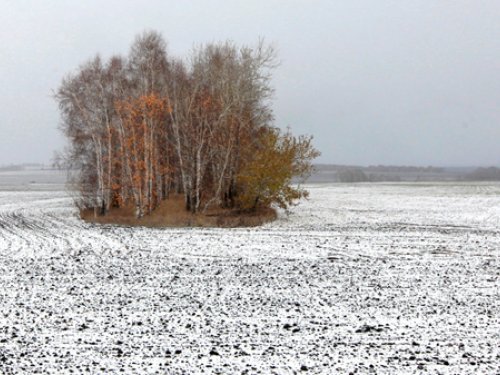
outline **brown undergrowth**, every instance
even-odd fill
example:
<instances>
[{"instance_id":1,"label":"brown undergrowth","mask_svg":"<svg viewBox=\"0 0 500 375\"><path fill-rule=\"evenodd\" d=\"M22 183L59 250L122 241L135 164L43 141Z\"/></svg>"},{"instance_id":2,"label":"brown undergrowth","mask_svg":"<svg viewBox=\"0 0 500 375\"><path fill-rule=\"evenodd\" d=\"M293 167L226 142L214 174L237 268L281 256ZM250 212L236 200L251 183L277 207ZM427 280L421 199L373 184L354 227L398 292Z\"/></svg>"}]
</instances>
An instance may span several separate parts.
<instances>
[{"instance_id":1,"label":"brown undergrowth","mask_svg":"<svg viewBox=\"0 0 500 375\"><path fill-rule=\"evenodd\" d=\"M135 218L133 207L113 208L104 216L98 215L96 216L93 209L85 209L80 211L80 216L85 222L104 224L115 224L125 226L166 227L253 227L262 225L268 222L274 221L277 217L277 211L271 208L261 208L254 212L243 212L235 210L223 209L209 209L202 213L193 214L185 210L184 199L182 195L172 196L168 199L162 202L152 213L141 218Z\"/></svg>"}]
</instances>

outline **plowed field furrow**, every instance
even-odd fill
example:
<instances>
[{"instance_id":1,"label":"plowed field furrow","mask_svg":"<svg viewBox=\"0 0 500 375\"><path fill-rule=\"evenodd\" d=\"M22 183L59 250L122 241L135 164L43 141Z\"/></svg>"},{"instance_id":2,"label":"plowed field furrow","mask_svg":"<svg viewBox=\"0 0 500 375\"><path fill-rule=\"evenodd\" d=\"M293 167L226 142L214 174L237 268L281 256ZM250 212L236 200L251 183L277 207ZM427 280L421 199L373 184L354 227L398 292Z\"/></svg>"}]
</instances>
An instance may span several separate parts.
<instances>
[{"instance_id":1,"label":"plowed field furrow","mask_svg":"<svg viewBox=\"0 0 500 375\"><path fill-rule=\"evenodd\" d=\"M214 228L157 229L90 225L80 220L70 198L63 190L0 191L0 374L141 373L151 374L244 373L294 373L459 374L500 373L500 184L410 184L310 185L311 197L275 222L259 228L218 229Z\"/></svg>"}]
</instances>

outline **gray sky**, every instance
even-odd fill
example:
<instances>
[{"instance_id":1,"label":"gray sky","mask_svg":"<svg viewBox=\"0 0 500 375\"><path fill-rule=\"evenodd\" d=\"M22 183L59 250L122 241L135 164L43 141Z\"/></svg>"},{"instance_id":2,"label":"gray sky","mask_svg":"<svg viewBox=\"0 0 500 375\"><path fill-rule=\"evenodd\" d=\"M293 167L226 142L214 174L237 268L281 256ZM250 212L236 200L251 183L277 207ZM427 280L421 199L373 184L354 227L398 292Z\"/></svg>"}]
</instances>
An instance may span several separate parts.
<instances>
[{"instance_id":1,"label":"gray sky","mask_svg":"<svg viewBox=\"0 0 500 375\"><path fill-rule=\"evenodd\" d=\"M50 92L58 87L62 77L99 51L105 58L113 54L126 54L136 34L147 29L159 30L168 42L170 53L186 57L193 44L230 39L238 43L255 43L260 35L276 46L282 63L274 74L276 125L292 127L292 132L314 134L316 147L323 153L318 162L343 164L482 165L500 165L500 0L460 0L393 0L313 0L169 1L87 0L83 1L43 0L0 0L0 165L27 162L49 162L54 150L63 148L64 140L58 130L59 112Z\"/></svg>"}]
</instances>

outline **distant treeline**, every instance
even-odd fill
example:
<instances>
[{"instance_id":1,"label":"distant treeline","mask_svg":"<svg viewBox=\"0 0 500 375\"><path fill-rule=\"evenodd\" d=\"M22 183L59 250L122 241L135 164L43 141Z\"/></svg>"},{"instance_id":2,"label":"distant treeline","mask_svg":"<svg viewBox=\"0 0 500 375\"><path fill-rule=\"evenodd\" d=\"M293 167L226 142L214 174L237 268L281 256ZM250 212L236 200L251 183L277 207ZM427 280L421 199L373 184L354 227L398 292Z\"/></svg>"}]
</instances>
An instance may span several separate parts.
<instances>
[{"instance_id":1,"label":"distant treeline","mask_svg":"<svg viewBox=\"0 0 500 375\"><path fill-rule=\"evenodd\" d=\"M19 171L24 170L24 167L20 165L12 165L8 166L0 167L0 171L2 172L6 172Z\"/></svg>"},{"instance_id":2,"label":"distant treeline","mask_svg":"<svg viewBox=\"0 0 500 375\"><path fill-rule=\"evenodd\" d=\"M426 167L404 166L370 166L366 167L347 165L332 165L320 164L315 166L315 172L310 178L309 182L338 182L345 183L368 182L383 182L412 181L500 181L500 168L495 167L483 168L454 168L434 167L430 166Z\"/></svg>"},{"instance_id":3,"label":"distant treeline","mask_svg":"<svg viewBox=\"0 0 500 375\"><path fill-rule=\"evenodd\" d=\"M500 168L493 167L490 167L486 168L478 168L471 173L467 174L464 179L466 180L477 181L500 181Z\"/></svg>"},{"instance_id":4,"label":"distant treeline","mask_svg":"<svg viewBox=\"0 0 500 375\"><path fill-rule=\"evenodd\" d=\"M401 179L398 175L394 176L381 174L370 173L366 173L360 169L344 169L337 172L337 178L339 182L347 183L354 182L369 182L392 181L401 181Z\"/></svg>"},{"instance_id":5,"label":"distant treeline","mask_svg":"<svg viewBox=\"0 0 500 375\"><path fill-rule=\"evenodd\" d=\"M352 165L346 165L324 164L317 164L316 168L320 170L332 170L336 171L347 170L359 169L366 172L391 173L395 172L412 173L416 172L431 173L441 173L445 171L445 169L441 167L425 166L427 167L409 166L394 166L380 165L364 167Z\"/></svg>"},{"instance_id":6,"label":"distant treeline","mask_svg":"<svg viewBox=\"0 0 500 375\"><path fill-rule=\"evenodd\" d=\"M0 166L0 172L10 172L27 170L31 170L36 169L34 170L50 169L42 164L32 163L25 163L23 164L13 164L4 166Z\"/></svg>"},{"instance_id":7,"label":"distant treeline","mask_svg":"<svg viewBox=\"0 0 500 375\"><path fill-rule=\"evenodd\" d=\"M406 173L410 172L415 173L413 172L432 173L440 173L444 172L444 168L438 167L428 166L424 167L410 166L390 166L378 165L376 166L371 166L367 167L367 171L382 172L401 172Z\"/></svg>"}]
</instances>

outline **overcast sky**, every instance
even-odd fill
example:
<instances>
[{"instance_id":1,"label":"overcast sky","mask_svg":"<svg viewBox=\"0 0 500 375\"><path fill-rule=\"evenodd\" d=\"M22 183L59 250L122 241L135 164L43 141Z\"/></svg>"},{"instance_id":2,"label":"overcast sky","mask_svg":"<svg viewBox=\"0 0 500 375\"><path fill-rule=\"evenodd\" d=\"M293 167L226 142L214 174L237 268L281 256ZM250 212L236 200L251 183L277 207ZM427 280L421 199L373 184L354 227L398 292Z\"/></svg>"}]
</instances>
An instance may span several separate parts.
<instances>
[{"instance_id":1,"label":"overcast sky","mask_svg":"<svg viewBox=\"0 0 500 375\"><path fill-rule=\"evenodd\" d=\"M230 39L238 43L254 44L260 36L277 47L281 64L274 74L276 126L290 126L294 133L314 134L316 147L323 153L318 162L342 164L438 165L443 166L500 165L500 1L462 0L393 1L383 0L311 0L171 1L87 0L83 1L43 0L0 0L0 165L27 162L49 163L55 150L63 148L64 140L58 130L59 116L57 105L51 96L63 77L98 52L105 57L115 54L126 55L135 35L145 30L156 30L162 33L169 45L169 53L185 57L194 44Z\"/></svg>"}]
</instances>

